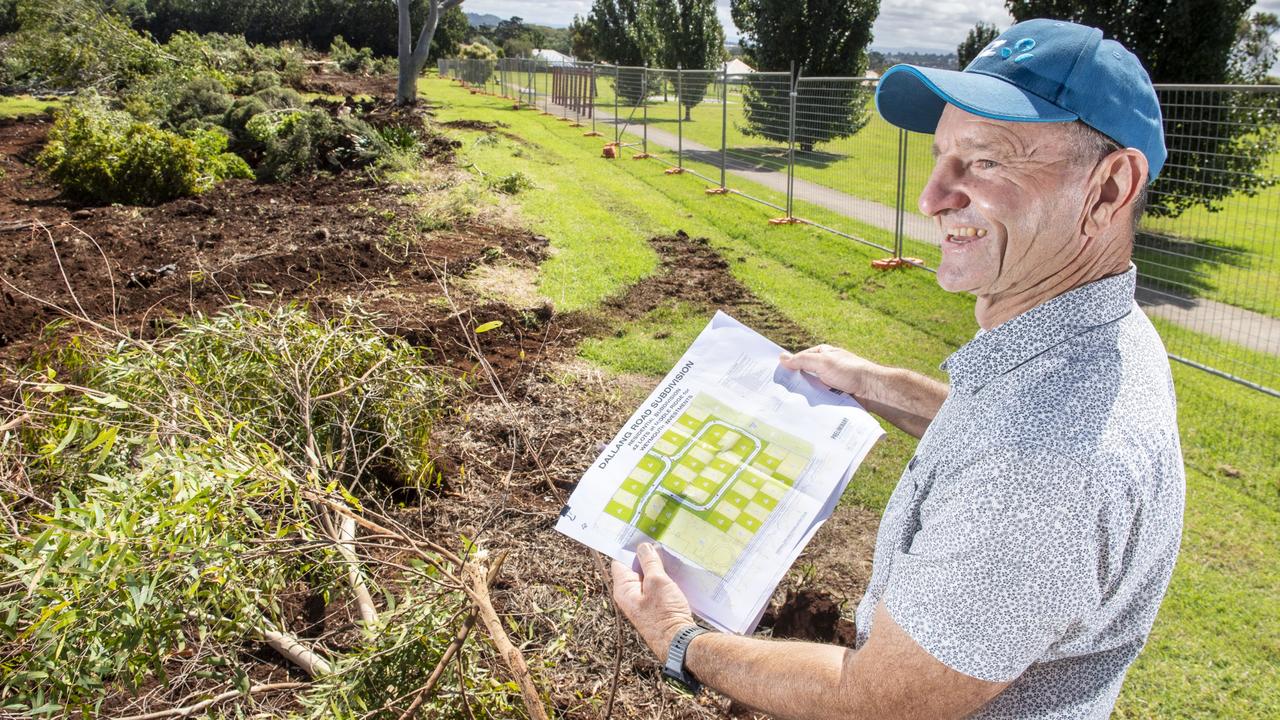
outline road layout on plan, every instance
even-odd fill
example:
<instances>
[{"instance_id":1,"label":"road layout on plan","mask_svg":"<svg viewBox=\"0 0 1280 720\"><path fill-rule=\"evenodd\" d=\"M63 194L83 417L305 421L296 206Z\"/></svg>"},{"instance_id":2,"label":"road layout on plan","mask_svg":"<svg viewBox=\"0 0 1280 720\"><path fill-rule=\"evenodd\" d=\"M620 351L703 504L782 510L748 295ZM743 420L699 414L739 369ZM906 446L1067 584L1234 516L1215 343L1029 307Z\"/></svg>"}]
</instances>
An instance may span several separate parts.
<instances>
[{"instance_id":1,"label":"road layout on plan","mask_svg":"<svg viewBox=\"0 0 1280 720\"><path fill-rule=\"evenodd\" d=\"M808 465L813 455L812 444L735 410L704 393L698 393L681 416L666 429L628 475L605 508L605 512L718 575L726 575Z\"/></svg>"}]
</instances>

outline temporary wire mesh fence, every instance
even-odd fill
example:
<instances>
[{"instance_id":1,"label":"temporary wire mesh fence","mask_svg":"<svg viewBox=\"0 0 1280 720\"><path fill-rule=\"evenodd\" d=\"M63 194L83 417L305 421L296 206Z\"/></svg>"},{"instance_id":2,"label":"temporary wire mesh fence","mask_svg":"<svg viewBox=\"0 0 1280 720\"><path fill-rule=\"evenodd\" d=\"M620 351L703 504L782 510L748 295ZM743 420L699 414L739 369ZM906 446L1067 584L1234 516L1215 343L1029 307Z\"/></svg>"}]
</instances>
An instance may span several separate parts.
<instances>
[{"instance_id":1,"label":"temporary wire mesh fence","mask_svg":"<svg viewBox=\"0 0 1280 720\"><path fill-rule=\"evenodd\" d=\"M806 77L788 72L729 73L712 70L661 69L519 59L481 60L444 59L438 64L441 75L581 126L585 134L600 133L613 157L658 160L672 173L690 173L707 183L709 193L732 193L771 207L778 223L801 222L890 254L889 265L909 264L933 271L940 261L939 233L933 221L920 214L915 204L932 171L931 137L894 129L874 113L875 78ZM1280 398L1280 186L1280 86L1171 86L1158 86L1170 155L1160 179L1150 188L1148 208L1136 236L1134 259L1139 269L1138 301L1160 330L1170 357Z\"/></svg>"}]
</instances>

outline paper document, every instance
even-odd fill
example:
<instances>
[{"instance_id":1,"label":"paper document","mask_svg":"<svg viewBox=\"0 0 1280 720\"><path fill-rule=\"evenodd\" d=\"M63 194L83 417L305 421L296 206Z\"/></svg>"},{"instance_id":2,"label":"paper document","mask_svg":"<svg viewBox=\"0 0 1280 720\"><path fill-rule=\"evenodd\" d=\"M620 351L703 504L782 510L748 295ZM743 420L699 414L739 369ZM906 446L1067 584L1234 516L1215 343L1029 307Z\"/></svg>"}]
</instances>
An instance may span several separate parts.
<instances>
[{"instance_id":1,"label":"paper document","mask_svg":"<svg viewBox=\"0 0 1280 720\"><path fill-rule=\"evenodd\" d=\"M715 627L733 633L749 633L755 628L774 589L824 520L829 517L855 470L884 431L852 397L827 387L808 375L784 369L779 364L780 347L720 311L590 467L562 511L556 530L633 567L635 547L643 541L660 545L666 569L688 597L694 613Z\"/></svg>"}]
</instances>

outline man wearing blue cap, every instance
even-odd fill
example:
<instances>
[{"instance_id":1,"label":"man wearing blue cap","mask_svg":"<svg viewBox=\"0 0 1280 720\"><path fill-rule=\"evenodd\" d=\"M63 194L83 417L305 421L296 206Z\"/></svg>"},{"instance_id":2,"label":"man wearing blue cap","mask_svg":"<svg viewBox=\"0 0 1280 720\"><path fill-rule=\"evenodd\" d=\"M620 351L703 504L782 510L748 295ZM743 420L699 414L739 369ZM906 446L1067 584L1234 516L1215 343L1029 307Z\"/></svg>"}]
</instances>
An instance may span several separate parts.
<instances>
[{"instance_id":1,"label":"man wearing blue cap","mask_svg":"<svg viewBox=\"0 0 1280 720\"><path fill-rule=\"evenodd\" d=\"M639 550L640 574L614 563L615 599L652 650L665 661L664 675L695 690L700 682L778 718L1107 718L1126 672L1145 642L1172 571L1181 536L1184 480L1172 382L1164 347L1134 300L1135 270L1129 258L1147 187L1166 159L1159 105L1148 77L1136 57L1097 30L1066 22L1032 19L997 37L962 73L900 65L885 72L877 91L877 109L890 124L934 135L935 167L918 203L937 223L943 253L937 279L945 290L973 292L980 332L943 363L950 386L824 345L782 358L783 367L812 373L922 441L886 507L877 538L871 581L858 610L855 649L702 632L652 546Z\"/></svg>"}]
</instances>

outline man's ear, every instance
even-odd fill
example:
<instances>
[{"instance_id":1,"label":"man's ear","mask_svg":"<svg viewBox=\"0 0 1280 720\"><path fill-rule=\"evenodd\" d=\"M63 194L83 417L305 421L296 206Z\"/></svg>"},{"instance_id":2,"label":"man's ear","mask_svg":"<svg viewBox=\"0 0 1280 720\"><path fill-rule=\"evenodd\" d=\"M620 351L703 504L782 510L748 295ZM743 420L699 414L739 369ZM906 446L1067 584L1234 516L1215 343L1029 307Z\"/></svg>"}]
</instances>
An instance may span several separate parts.
<instances>
[{"instance_id":1,"label":"man's ear","mask_svg":"<svg viewBox=\"0 0 1280 720\"><path fill-rule=\"evenodd\" d=\"M1148 164L1145 156L1138 149L1124 148L1107 155L1091 173L1087 195L1088 201L1081 230L1085 237L1099 237L1104 235L1118 222L1131 224L1132 207L1148 177Z\"/></svg>"}]
</instances>

